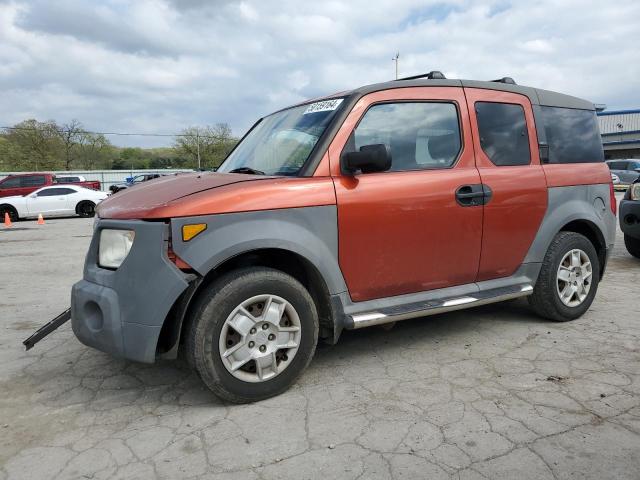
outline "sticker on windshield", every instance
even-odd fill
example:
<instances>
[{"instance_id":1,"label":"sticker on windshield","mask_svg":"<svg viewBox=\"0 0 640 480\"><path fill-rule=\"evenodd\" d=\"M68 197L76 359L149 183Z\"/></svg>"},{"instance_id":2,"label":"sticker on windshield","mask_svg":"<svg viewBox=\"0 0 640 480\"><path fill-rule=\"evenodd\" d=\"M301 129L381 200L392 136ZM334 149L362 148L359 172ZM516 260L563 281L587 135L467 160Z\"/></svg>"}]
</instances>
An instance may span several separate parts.
<instances>
[{"instance_id":1,"label":"sticker on windshield","mask_svg":"<svg viewBox=\"0 0 640 480\"><path fill-rule=\"evenodd\" d=\"M333 111L342 103L343 99L342 98L336 99L322 101L311 104L308 107L304 112L305 116L307 114L326 111Z\"/></svg>"}]
</instances>

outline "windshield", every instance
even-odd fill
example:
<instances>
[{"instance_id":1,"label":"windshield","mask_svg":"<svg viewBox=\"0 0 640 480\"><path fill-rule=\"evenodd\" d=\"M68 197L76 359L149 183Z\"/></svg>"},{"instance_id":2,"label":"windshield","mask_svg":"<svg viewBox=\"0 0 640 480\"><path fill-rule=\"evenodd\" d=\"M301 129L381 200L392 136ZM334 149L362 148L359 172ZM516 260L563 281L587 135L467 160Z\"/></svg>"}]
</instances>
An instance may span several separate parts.
<instances>
[{"instance_id":1,"label":"windshield","mask_svg":"<svg viewBox=\"0 0 640 480\"><path fill-rule=\"evenodd\" d=\"M263 173L267 175L297 175L308 158L319 139L334 117L344 99L340 98L322 101L295 107L275 113L262 119L247 135L219 168L217 172Z\"/></svg>"}]
</instances>

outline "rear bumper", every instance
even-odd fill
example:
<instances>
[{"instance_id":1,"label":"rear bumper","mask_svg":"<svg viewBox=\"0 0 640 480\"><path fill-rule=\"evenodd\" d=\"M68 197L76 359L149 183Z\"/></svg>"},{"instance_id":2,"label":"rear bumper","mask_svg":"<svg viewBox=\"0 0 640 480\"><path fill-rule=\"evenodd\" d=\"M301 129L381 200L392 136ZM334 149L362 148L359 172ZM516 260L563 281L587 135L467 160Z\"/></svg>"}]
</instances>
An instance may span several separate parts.
<instances>
[{"instance_id":1,"label":"rear bumper","mask_svg":"<svg viewBox=\"0 0 640 480\"><path fill-rule=\"evenodd\" d=\"M83 280L73 285L71 299L71 320L74 333L79 340L86 345L122 358L149 363L155 361L158 338L164 322L173 305L188 285L188 277L169 261L166 254L169 232L167 224L154 222L99 220L97 224L85 264ZM128 256L117 270L107 270L97 266L100 231L105 228L131 229L135 231L135 240Z\"/></svg>"},{"instance_id":2,"label":"rear bumper","mask_svg":"<svg viewBox=\"0 0 640 480\"><path fill-rule=\"evenodd\" d=\"M627 200L623 199L620 203L619 210L619 220L621 229L626 235L640 239L640 201L636 200Z\"/></svg>"}]
</instances>

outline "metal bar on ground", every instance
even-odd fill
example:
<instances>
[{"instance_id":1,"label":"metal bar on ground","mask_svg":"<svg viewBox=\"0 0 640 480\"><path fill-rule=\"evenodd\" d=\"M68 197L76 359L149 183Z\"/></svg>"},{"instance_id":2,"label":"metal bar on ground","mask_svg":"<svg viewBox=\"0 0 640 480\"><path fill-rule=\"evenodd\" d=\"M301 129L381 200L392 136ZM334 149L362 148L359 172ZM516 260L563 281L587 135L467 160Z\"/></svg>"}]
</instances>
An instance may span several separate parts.
<instances>
[{"instance_id":1,"label":"metal bar on ground","mask_svg":"<svg viewBox=\"0 0 640 480\"><path fill-rule=\"evenodd\" d=\"M71 317L71 311L72 310L68 309L62 313L43 326L39 329L32 335L28 338L22 342L25 347L27 351L31 349L37 343L45 337L54 331L63 324L68 321Z\"/></svg>"}]
</instances>

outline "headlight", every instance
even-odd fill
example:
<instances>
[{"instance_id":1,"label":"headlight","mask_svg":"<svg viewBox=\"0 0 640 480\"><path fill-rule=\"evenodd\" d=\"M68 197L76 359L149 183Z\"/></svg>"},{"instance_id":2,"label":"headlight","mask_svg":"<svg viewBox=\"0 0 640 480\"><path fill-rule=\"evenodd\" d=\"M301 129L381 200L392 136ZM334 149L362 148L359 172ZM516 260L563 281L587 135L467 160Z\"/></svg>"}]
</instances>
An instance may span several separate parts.
<instances>
[{"instance_id":1,"label":"headlight","mask_svg":"<svg viewBox=\"0 0 640 480\"><path fill-rule=\"evenodd\" d=\"M99 266L106 268L111 268L116 269L120 266L127 256L132 246L135 235L135 231L127 230L104 229L100 232L99 255Z\"/></svg>"},{"instance_id":2,"label":"headlight","mask_svg":"<svg viewBox=\"0 0 640 480\"><path fill-rule=\"evenodd\" d=\"M630 186L630 196L631 200L640 200L640 183L635 183Z\"/></svg>"}]
</instances>

